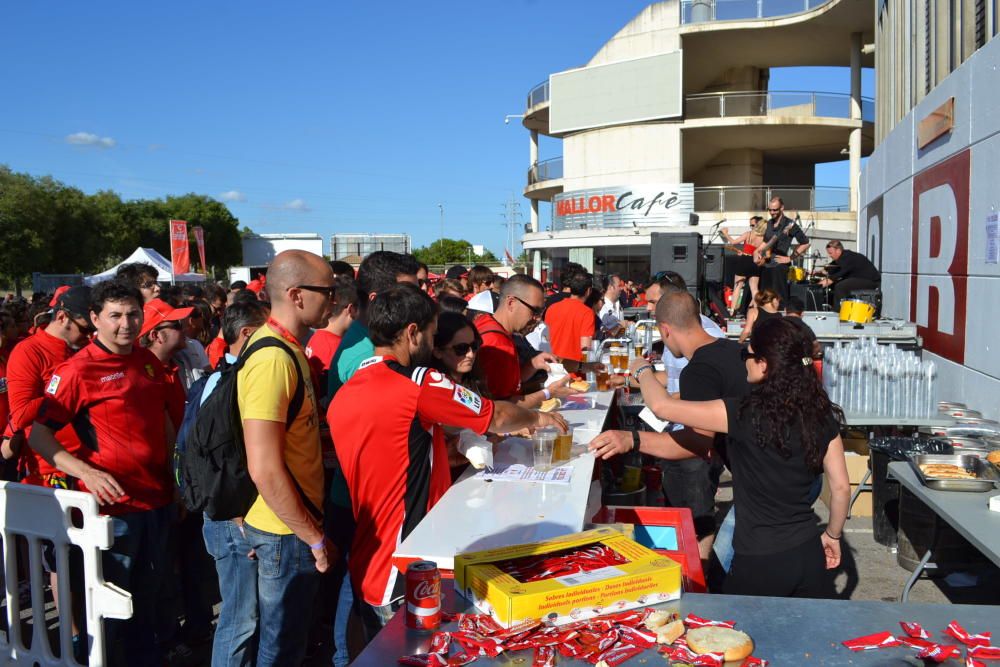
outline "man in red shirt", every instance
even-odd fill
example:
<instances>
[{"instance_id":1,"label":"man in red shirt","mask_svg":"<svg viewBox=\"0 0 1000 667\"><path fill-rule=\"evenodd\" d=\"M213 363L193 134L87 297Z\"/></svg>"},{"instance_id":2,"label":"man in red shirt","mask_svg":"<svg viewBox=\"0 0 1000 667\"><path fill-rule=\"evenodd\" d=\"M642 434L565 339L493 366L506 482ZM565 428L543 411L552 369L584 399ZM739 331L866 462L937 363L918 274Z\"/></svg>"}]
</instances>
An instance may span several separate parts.
<instances>
[{"instance_id":1,"label":"man in red shirt","mask_svg":"<svg viewBox=\"0 0 1000 667\"><path fill-rule=\"evenodd\" d=\"M499 400L513 400L523 407L535 408L550 397L564 397L576 393L568 387L569 377L543 390L523 395L520 384L540 370L549 371L548 364L558 362L557 358L548 353L537 353L526 363L521 363L513 335L530 332L539 321L544 307L544 298L541 284L529 276L517 274L505 281L494 314L481 314L474 323L483 340L478 359L484 374L491 398Z\"/></svg>"},{"instance_id":2,"label":"man in red shirt","mask_svg":"<svg viewBox=\"0 0 1000 667\"><path fill-rule=\"evenodd\" d=\"M133 617L126 621L107 621L107 634L112 657L116 640L124 644L119 664L160 665L163 659L155 640L154 605L162 582L173 488L169 464L175 429L167 414L167 388L162 365L152 353L135 344L143 321L142 295L135 287L115 281L106 281L93 288L90 319L97 332L94 341L61 365L52 374L31 433L30 446L51 464L76 481L77 489L90 492L112 520L115 539L110 550L102 553L105 579L132 593ZM72 422L82 443L75 456L67 451L54 435Z\"/></svg>"},{"instance_id":3,"label":"man in red shirt","mask_svg":"<svg viewBox=\"0 0 1000 667\"><path fill-rule=\"evenodd\" d=\"M449 488L450 476L443 427L468 428L478 433L507 432L553 424L565 432L567 425L561 416L527 410L506 402L492 402L449 380L443 373L422 366L431 360L438 308L431 298L414 286L398 285L378 294L368 308L369 333L375 346L374 353L336 394L326 415L347 484L357 525L348 565L356 598L360 598L365 629L368 640L391 618L403 594L403 580L390 562L394 550Z\"/></svg>"},{"instance_id":4,"label":"man in red shirt","mask_svg":"<svg viewBox=\"0 0 1000 667\"><path fill-rule=\"evenodd\" d=\"M584 272L573 272L564 285L569 288L570 296L550 306L545 315L545 322L549 328L551 345L553 353L562 359L568 370L575 370L583 360L582 349L588 348L595 332L594 311L584 303L593 286L591 274Z\"/></svg>"},{"instance_id":5,"label":"man in red shirt","mask_svg":"<svg viewBox=\"0 0 1000 667\"><path fill-rule=\"evenodd\" d=\"M168 385L168 411L172 423L179 425L183 419L186 401L186 392L179 376L179 365L172 359L175 353L185 348L187 341L184 331L184 321L192 312L194 307L176 308L159 298L148 301L143 308L144 317L139 339L140 345L152 352L163 365L165 377Z\"/></svg>"}]
</instances>

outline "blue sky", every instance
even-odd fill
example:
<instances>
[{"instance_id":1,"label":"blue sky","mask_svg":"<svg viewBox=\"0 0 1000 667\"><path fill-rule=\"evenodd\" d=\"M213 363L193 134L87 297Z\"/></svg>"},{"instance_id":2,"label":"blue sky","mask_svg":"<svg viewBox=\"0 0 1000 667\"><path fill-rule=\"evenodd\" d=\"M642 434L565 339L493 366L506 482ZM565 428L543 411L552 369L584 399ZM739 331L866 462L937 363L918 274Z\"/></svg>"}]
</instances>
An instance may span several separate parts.
<instances>
[{"instance_id":1,"label":"blue sky","mask_svg":"<svg viewBox=\"0 0 1000 667\"><path fill-rule=\"evenodd\" d=\"M407 232L419 246L438 238L442 203L446 236L484 243L500 255L504 249L503 204L513 196L525 221L530 207L521 195L528 165L528 134L516 120L505 126L504 115L523 113L527 91L550 73L581 65L648 2L635 0L511 0L507 2L353 3L176 2L8 3L0 30L0 48L4 53L4 102L0 107L0 163L37 175L47 174L87 192L111 188L127 199L196 192L225 200L236 217L257 232L319 232L326 240L334 232ZM847 70L774 70L771 89L848 92ZM829 165L818 170L819 184L846 185L846 165ZM542 159L559 154L550 143L542 146ZM871 95L873 77L866 71L863 94Z\"/></svg>"}]
</instances>

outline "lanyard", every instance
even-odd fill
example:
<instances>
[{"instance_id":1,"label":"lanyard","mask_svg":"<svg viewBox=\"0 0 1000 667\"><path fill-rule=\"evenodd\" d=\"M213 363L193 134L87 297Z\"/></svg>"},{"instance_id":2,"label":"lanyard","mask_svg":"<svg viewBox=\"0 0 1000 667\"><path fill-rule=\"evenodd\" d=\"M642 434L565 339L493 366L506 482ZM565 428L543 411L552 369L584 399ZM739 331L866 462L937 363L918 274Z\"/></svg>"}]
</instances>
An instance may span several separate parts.
<instances>
[{"instance_id":1,"label":"lanyard","mask_svg":"<svg viewBox=\"0 0 1000 667\"><path fill-rule=\"evenodd\" d=\"M283 338L289 342L293 343L297 347L301 348L302 346L296 337L282 325L272 318L268 318L267 322L270 327Z\"/></svg>"}]
</instances>

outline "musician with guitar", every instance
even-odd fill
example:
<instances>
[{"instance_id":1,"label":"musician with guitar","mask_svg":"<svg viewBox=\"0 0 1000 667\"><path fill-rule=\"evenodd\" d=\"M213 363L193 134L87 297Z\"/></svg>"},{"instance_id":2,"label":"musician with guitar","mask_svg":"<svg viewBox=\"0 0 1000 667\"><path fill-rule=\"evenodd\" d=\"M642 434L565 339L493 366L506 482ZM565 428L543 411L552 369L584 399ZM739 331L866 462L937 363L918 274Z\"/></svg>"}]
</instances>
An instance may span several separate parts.
<instances>
[{"instance_id":1,"label":"musician with guitar","mask_svg":"<svg viewBox=\"0 0 1000 667\"><path fill-rule=\"evenodd\" d=\"M763 236L766 229L766 223L762 216L752 216L749 229L737 237L733 237L728 229L720 230L728 245L728 249L736 253L732 304L731 313L735 316L741 309L745 285L749 286L751 302L756 295L762 268L753 260L753 255L757 248L763 244Z\"/></svg>"},{"instance_id":2,"label":"musician with guitar","mask_svg":"<svg viewBox=\"0 0 1000 667\"><path fill-rule=\"evenodd\" d=\"M780 197L775 197L770 200L768 211L770 215L763 238L764 243L754 252L754 261L763 268L760 287L773 289L781 298L783 302L788 300L789 292L787 276L788 265L809 249L809 240L796 221L784 215L784 203Z\"/></svg>"}]
</instances>

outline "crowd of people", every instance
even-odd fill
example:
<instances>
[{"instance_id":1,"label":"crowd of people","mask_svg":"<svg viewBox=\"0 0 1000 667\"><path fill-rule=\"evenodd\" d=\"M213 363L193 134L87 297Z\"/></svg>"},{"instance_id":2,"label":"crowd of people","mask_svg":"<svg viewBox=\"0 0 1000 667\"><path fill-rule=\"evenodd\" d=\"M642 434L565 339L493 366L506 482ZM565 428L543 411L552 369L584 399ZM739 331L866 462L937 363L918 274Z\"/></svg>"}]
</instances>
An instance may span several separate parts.
<instances>
[{"instance_id":1,"label":"crowd of people","mask_svg":"<svg viewBox=\"0 0 1000 667\"><path fill-rule=\"evenodd\" d=\"M437 277L410 255L381 251L367 256L358 268L300 251L285 251L250 284L165 287L148 265L122 265L115 278L91 287L72 287L0 308L0 415L6 425L2 450L6 480L91 493L112 522L116 540L103 559L105 578L133 594L133 617L105 625L112 664L156 665L199 642L212 641L212 665L299 665L319 639L333 637L333 665L344 665L385 625L402 603L404 577L391 563L394 550L445 493L465 464L457 446L464 429L489 438L499 447L506 436L545 427L569 429L561 414L537 410L548 399L573 395L569 377L546 386L547 373L555 362L577 374L603 369L585 354L595 340L620 335L626 325L624 308L644 307L656 324L663 346L664 371L642 356L612 383L637 388L656 415L677 425L662 433L608 430L588 445L601 460L636 451L660 460L667 504L691 508L706 558L716 529L715 494L723 465L732 471L739 517L727 558L726 591L748 594L820 596L832 594L831 568L836 566L849 489L837 424L839 411L826 397L812 364L817 345L803 323L792 323L796 304L785 299L787 317L777 313L778 296L764 289L757 293L761 309L746 333L748 346L726 339L674 272L660 272L642 285L615 275L596 277L577 263L563 266L556 286L519 273L504 279L486 267L453 266ZM238 518L187 510L177 499L186 458L226 392L233 392L246 468L257 494ZM55 591L58 568L69 567L74 610L65 610L81 662L87 650L85 622L76 607L82 592L78 564L48 551L44 560ZM823 471L830 480L833 498L829 525L821 529L811 509ZM213 627L213 604L220 599L220 613Z\"/></svg>"}]
</instances>

